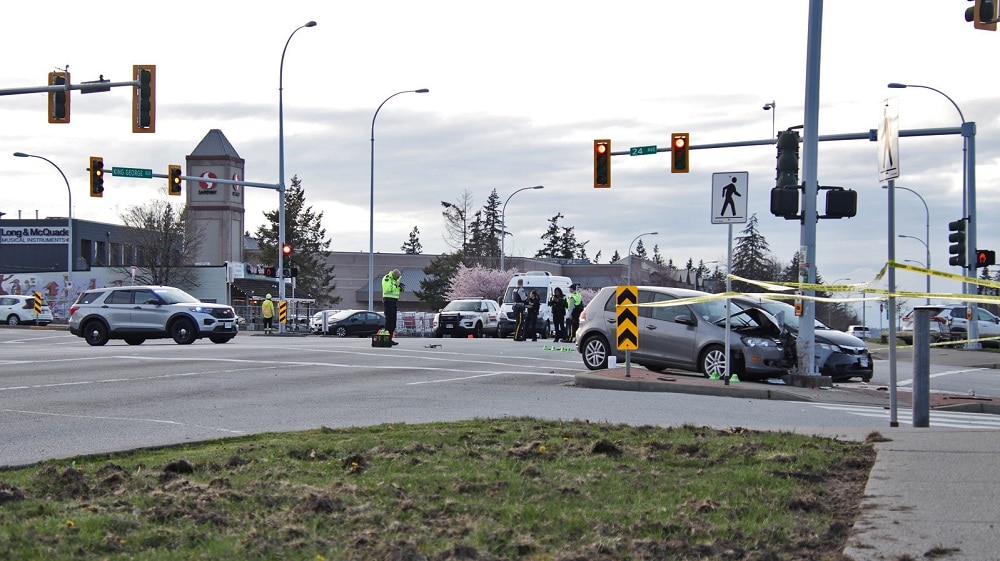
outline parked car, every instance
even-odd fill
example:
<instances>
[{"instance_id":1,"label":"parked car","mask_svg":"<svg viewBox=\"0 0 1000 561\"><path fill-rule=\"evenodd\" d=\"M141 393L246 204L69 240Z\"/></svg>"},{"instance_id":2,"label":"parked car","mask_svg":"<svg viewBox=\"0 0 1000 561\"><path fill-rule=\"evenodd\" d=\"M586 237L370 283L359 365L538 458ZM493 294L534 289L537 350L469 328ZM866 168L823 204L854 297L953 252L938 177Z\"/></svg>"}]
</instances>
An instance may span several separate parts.
<instances>
[{"instance_id":1,"label":"parked car","mask_svg":"<svg viewBox=\"0 0 1000 561\"><path fill-rule=\"evenodd\" d=\"M968 339L969 322L966 318L966 305L948 305L931 318L946 325L947 340L956 341L963 341ZM983 308L978 306L976 307L978 334L980 338L1000 337L1000 318ZM981 341L983 347L995 347L1000 346L1000 339Z\"/></svg>"},{"instance_id":2,"label":"parked car","mask_svg":"<svg viewBox=\"0 0 1000 561\"><path fill-rule=\"evenodd\" d=\"M874 333L872 329L868 327L859 325L850 325L844 332L849 335L851 335L860 339L869 339L874 337Z\"/></svg>"},{"instance_id":3,"label":"parked car","mask_svg":"<svg viewBox=\"0 0 1000 561\"><path fill-rule=\"evenodd\" d=\"M72 334L82 337L92 346L103 346L111 339L122 339L130 345L139 345L148 339L171 338L178 344L189 344L200 338L206 337L214 343L226 343L238 334L237 317L232 307L224 304L204 303L179 288L160 286L130 286L94 289L82 292L70 308L69 330Z\"/></svg>"},{"instance_id":4,"label":"parked car","mask_svg":"<svg viewBox=\"0 0 1000 561\"><path fill-rule=\"evenodd\" d=\"M868 383L873 376L873 362L866 343L857 337L830 328L816 319L814 326L814 335L816 368L821 375L830 376L835 383L845 381L857 377ZM790 333L791 337L786 339L786 345L794 345L800 326L800 317L795 315L793 306L785 302L761 298L745 297L733 298L733 303L741 307L755 307L762 308L779 321L780 325Z\"/></svg>"},{"instance_id":5,"label":"parked car","mask_svg":"<svg viewBox=\"0 0 1000 561\"><path fill-rule=\"evenodd\" d=\"M328 318L328 328L326 334L341 337L356 336L361 337L374 335L379 330L385 328L385 316L380 312L357 310L343 310L335 313Z\"/></svg>"},{"instance_id":6,"label":"parked car","mask_svg":"<svg viewBox=\"0 0 1000 561\"><path fill-rule=\"evenodd\" d=\"M724 374L727 364L725 353L726 304L723 299L669 306L639 306L638 311L638 348L630 352L632 362L655 372L676 368L699 372L707 377L713 373ZM731 371L743 379L763 379L780 376L789 372L790 361L776 320L761 308L732 306L730 348L734 363ZM587 368L594 370L607 368L609 355L613 355L622 360L625 352L616 350L616 286L601 288L584 310L577 338L577 347ZM674 300L709 295L703 292L676 288L640 286L638 290L638 304L667 304Z\"/></svg>"},{"instance_id":7,"label":"parked car","mask_svg":"<svg viewBox=\"0 0 1000 561\"><path fill-rule=\"evenodd\" d=\"M486 335L499 336L500 307L495 301L481 297L452 299L432 320L432 327L434 336L439 338L447 334L454 336L462 336L471 335L476 338L480 338Z\"/></svg>"},{"instance_id":8,"label":"parked car","mask_svg":"<svg viewBox=\"0 0 1000 561\"><path fill-rule=\"evenodd\" d=\"M938 317L938 315L948 307L944 305L931 306L929 330L929 334L931 343L937 343L943 341L947 341L951 338L946 317ZM913 341L913 325L915 318L915 314L914 310L910 310L900 318L900 327L896 334L897 338L903 341L905 344L912 345ZM881 331L881 339L883 343L888 343L888 330Z\"/></svg>"},{"instance_id":9,"label":"parked car","mask_svg":"<svg viewBox=\"0 0 1000 561\"><path fill-rule=\"evenodd\" d=\"M323 327L323 321L325 316L328 325L330 320L329 318L341 310L330 309L320 311L313 314L309 321L309 332L315 334L321 334L324 332Z\"/></svg>"},{"instance_id":10,"label":"parked car","mask_svg":"<svg viewBox=\"0 0 1000 561\"><path fill-rule=\"evenodd\" d=\"M48 304L43 297L41 312L36 316L34 310L34 295L0 295L0 317L6 324L11 325L25 324L46 325L53 321L53 316Z\"/></svg>"}]
</instances>

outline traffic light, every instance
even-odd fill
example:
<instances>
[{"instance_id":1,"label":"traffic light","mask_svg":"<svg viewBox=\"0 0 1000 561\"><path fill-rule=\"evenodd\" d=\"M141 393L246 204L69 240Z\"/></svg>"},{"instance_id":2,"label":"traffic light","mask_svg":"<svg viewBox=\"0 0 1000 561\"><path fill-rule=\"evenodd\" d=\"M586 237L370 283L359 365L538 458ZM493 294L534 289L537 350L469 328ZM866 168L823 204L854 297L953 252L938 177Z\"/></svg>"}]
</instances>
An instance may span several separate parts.
<instances>
[{"instance_id":1,"label":"traffic light","mask_svg":"<svg viewBox=\"0 0 1000 561\"><path fill-rule=\"evenodd\" d=\"M611 188L611 162L610 158L611 148L611 139L594 140L594 188Z\"/></svg>"},{"instance_id":2,"label":"traffic light","mask_svg":"<svg viewBox=\"0 0 1000 561\"><path fill-rule=\"evenodd\" d=\"M182 191L181 178L182 173L180 165L168 165L168 195L180 196Z\"/></svg>"},{"instance_id":3,"label":"traffic light","mask_svg":"<svg viewBox=\"0 0 1000 561\"><path fill-rule=\"evenodd\" d=\"M976 29L995 31L997 29L996 12L996 0L975 0L974 6L966 9L965 16L966 22L973 22Z\"/></svg>"},{"instance_id":4,"label":"traffic light","mask_svg":"<svg viewBox=\"0 0 1000 561\"><path fill-rule=\"evenodd\" d=\"M689 133L671 133L671 173L689 173Z\"/></svg>"},{"instance_id":5,"label":"traffic light","mask_svg":"<svg viewBox=\"0 0 1000 561\"><path fill-rule=\"evenodd\" d=\"M281 250L284 257L289 257L294 253L294 249L293 244L287 243L282 246Z\"/></svg>"},{"instance_id":6,"label":"traffic light","mask_svg":"<svg viewBox=\"0 0 1000 561\"><path fill-rule=\"evenodd\" d=\"M965 218L949 223L949 243L949 253L951 256L948 263L953 266L960 266L964 268L968 265L966 250L966 219Z\"/></svg>"},{"instance_id":7,"label":"traffic light","mask_svg":"<svg viewBox=\"0 0 1000 561\"><path fill-rule=\"evenodd\" d=\"M776 185L771 191L770 210L772 214L789 219L798 219L799 205L799 192L800 188L798 176L799 152L799 135L797 131L789 129L778 133L776 144L777 149L776 160Z\"/></svg>"},{"instance_id":8,"label":"traffic light","mask_svg":"<svg viewBox=\"0 0 1000 561\"><path fill-rule=\"evenodd\" d=\"M70 90L64 89L57 91L48 93L48 123L70 123ZM50 72L48 75L48 86L64 86L68 83L70 76L68 72Z\"/></svg>"},{"instance_id":9,"label":"traffic light","mask_svg":"<svg viewBox=\"0 0 1000 561\"><path fill-rule=\"evenodd\" d=\"M139 83L133 88L132 105L133 112L132 133L155 133L155 65L133 65L133 79Z\"/></svg>"},{"instance_id":10,"label":"traffic light","mask_svg":"<svg viewBox=\"0 0 1000 561\"><path fill-rule=\"evenodd\" d=\"M92 157L90 159L90 167L88 168L90 173L90 193L91 197L102 197L104 189L104 166L102 157Z\"/></svg>"},{"instance_id":11,"label":"traffic light","mask_svg":"<svg viewBox=\"0 0 1000 561\"><path fill-rule=\"evenodd\" d=\"M821 218L850 218L856 216L857 212L857 192L851 189L845 189L841 187L827 188L826 197L826 214Z\"/></svg>"},{"instance_id":12,"label":"traffic light","mask_svg":"<svg viewBox=\"0 0 1000 561\"><path fill-rule=\"evenodd\" d=\"M976 250L976 258L975 267L986 267L995 265L996 261L995 250Z\"/></svg>"}]
</instances>

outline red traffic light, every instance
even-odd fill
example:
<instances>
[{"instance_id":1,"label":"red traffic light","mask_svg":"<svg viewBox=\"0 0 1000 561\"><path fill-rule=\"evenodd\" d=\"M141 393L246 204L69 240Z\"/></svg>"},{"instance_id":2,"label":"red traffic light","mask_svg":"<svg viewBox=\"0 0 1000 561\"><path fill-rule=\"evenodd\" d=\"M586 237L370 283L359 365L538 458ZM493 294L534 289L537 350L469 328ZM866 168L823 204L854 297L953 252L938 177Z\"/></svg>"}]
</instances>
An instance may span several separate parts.
<instances>
[{"instance_id":1,"label":"red traffic light","mask_svg":"<svg viewBox=\"0 0 1000 561\"><path fill-rule=\"evenodd\" d=\"M594 142L594 188L611 188L611 182L610 139L596 139Z\"/></svg>"},{"instance_id":2,"label":"red traffic light","mask_svg":"<svg viewBox=\"0 0 1000 561\"><path fill-rule=\"evenodd\" d=\"M294 251L294 247L290 244L285 243L282 247L282 253L284 256L288 256L292 255Z\"/></svg>"},{"instance_id":3,"label":"red traffic light","mask_svg":"<svg viewBox=\"0 0 1000 561\"><path fill-rule=\"evenodd\" d=\"M607 145L602 143L600 144L596 144L595 149L597 154L605 154L607 151Z\"/></svg>"},{"instance_id":4,"label":"red traffic light","mask_svg":"<svg viewBox=\"0 0 1000 561\"><path fill-rule=\"evenodd\" d=\"M685 147L687 142L685 137L679 136L674 138L673 143L674 148L681 149Z\"/></svg>"},{"instance_id":5,"label":"red traffic light","mask_svg":"<svg viewBox=\"0 0 1000 561\"><path fill-rule=\"evenodd\" d=\"M671 133L671 173L689 173L689 133Z\"/></svg>"}]
</instances>

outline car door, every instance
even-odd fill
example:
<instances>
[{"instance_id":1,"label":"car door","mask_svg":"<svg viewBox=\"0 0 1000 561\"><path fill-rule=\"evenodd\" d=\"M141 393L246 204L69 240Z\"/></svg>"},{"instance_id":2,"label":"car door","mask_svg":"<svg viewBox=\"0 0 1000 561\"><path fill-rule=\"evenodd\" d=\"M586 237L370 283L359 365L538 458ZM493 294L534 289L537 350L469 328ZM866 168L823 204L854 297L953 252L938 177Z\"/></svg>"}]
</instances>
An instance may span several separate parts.
<instances>
[{"instance_id":1,"label":"car door","mask_svg":"<svg viewBox=\"0 0 1000 561\"><path fill-rule=\"evenodd\" d=\"M111 291L105 298L101 305L102 312L101 313L108 323L111 330L116 331L131 329L132 297L133 290L129 289L117 289Z\"/></svg>"},{"instance_id":2,"label":"car door","mask_svg":"<svg viewBox=\"0 0 1000 561\"><path fill-rule=\"evenodd\" d=\"M155 332L164 331L170 310L164 307L161 299L150 289L140 288L132 290L133 298L131 321L133 330L148 332Z\"/></svg>"},{"instance_id":3,"label":"car door","mask_svg":"<svg viewBox=\"0 0 1000 561\"><path fill-rule=\"evenodd\" d=\"M693 318L687 306L639 306L639 334L638 349L631 351L637 362L647 361L690 370L695 368L698 357L694 357L697 319ZM662 292L639 289L639 303L666 303L677 299L673 296Z\"/></svg>"},{"instance_id":4,"label":"car door","mask_svg":"<svg viewBox=\"0 0 1000 561\"><path fill-rule=\"evenodd\" d=\"M980 337L989 337L1000 336L1000 322L998 318L983 308L977 307L976 309L977 313L979 333Z\"/></svg>"}]
</instances>

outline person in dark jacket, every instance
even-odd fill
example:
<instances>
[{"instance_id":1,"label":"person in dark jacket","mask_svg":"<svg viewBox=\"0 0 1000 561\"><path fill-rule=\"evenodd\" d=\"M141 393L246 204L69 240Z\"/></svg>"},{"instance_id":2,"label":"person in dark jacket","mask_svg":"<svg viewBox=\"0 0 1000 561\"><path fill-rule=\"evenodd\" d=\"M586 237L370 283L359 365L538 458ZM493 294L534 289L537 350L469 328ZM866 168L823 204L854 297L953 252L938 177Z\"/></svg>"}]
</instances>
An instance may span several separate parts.
<instances>
[{"instance_id":1,"label":"person in dark jacket","mask_svg":"<svg viewBox=\"0 0 1000 561\"><path fill-rule=\"evenodd\" d=\"M540 297L537 291L532 290L525 305L526 318L525 323L526 334L532 335L532 341L537 341L538 332L537 329L537 322L541 304Z\"/></svg>"},{"instance_id":2,"label":"person in dark jacket","mask_svg":"<svg viewBox=\"0 0 1000 561\"><path fill-rule=\"evenodd\" d=\"M565 319L569 304L565 296L560 287L555 287L548 304L553 316L554 332L554 342L567 341Z\"/></svg>"},{"instance_id":3,"label":"person in dark jacket","mask_svg":"<svg viewBox=\"0 0 1000 561\"><path fill-rule=\"evenodd\" d=\"M518 278L516 287L512 293L513 311L515 315L516 321L513 337L515 341L525 341L525 328L527 295L523 286L523 280Z\"/></svg>"}]
</instances>

